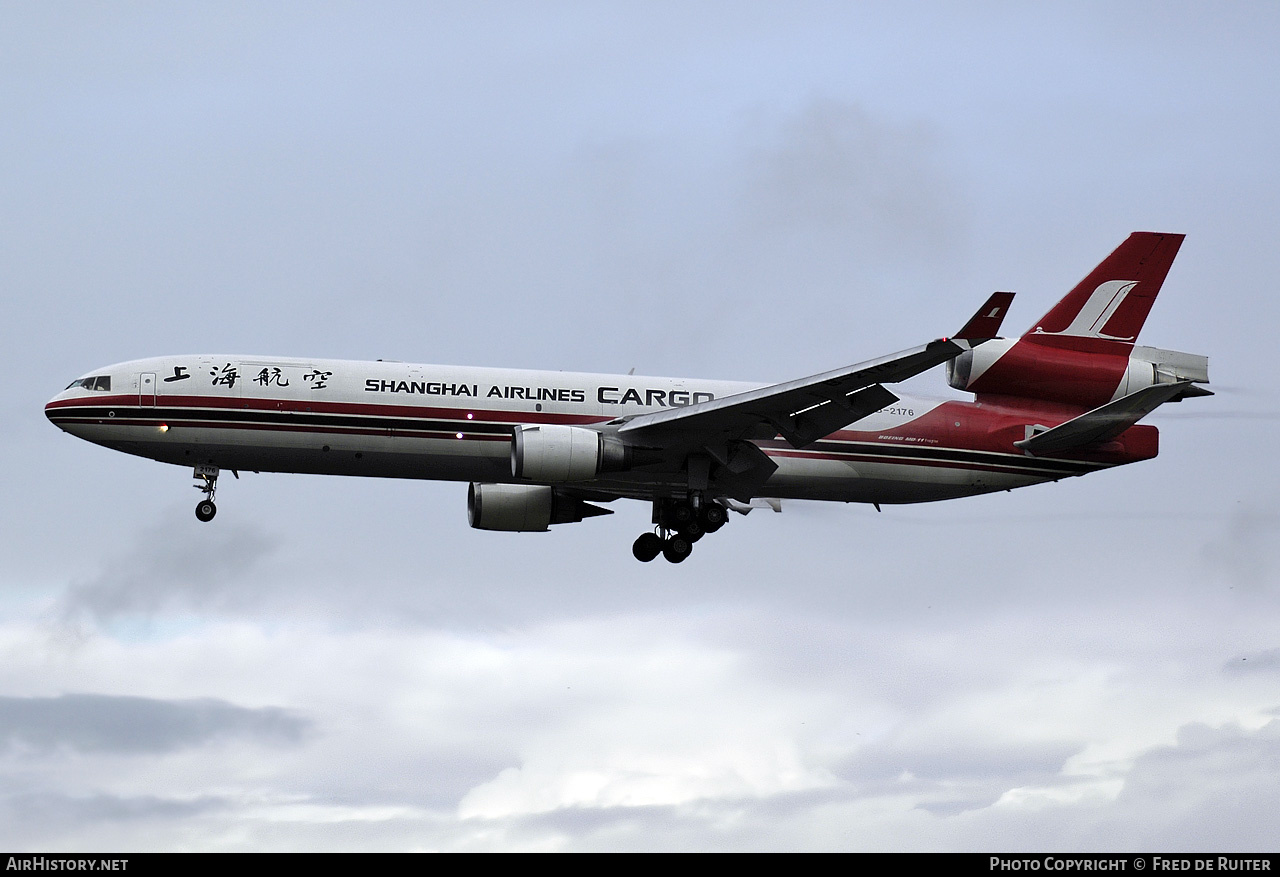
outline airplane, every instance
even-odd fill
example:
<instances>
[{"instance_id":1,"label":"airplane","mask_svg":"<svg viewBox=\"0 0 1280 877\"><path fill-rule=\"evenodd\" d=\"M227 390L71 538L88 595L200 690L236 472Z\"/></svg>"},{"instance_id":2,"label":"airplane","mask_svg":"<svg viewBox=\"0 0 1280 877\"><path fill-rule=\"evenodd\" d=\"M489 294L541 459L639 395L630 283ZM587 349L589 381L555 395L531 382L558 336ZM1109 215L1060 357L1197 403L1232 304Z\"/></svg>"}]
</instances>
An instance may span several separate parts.
<instances>
[{"instance_id":1,"label":"airplane","mask_svg":"<svg viewBox=\"0 0 1280 877\"><path fill-rule=\"evenodd\" d=\"M732 511L743 514L793 499L892 504L945 500L1054 481L1153 458L1158 452L1158 430L1137 422L1162 404L1208 394L1208 357L1134 344L1185 236L1181 234L1135 232L1018 339L998 336L1014 293L995 292L956 334L881 358L778 384L285 357L193 354L135 360L97 369L74 381L44 407L48 420L75 437L128 453L190 468L203 497L195 511L201 522L214 518L216 484L221 470L373 476L469 482L467 509L471 527L499 531L537 531L613 512L598 505L623 498L651 503L653 528L634 540L637 560L685 561L700 538L723 527ZM975 395L973 400L915 400L885 387L945 364L949 386Z\"/></svg>"}]
</instances>

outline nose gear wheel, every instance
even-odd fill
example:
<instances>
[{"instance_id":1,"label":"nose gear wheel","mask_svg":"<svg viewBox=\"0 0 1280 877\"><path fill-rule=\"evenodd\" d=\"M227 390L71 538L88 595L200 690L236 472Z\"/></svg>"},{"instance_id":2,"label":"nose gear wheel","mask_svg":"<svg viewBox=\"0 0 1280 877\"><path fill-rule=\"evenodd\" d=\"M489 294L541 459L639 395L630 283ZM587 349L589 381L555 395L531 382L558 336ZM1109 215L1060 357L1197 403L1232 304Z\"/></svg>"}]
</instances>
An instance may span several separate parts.
<instances>
[{"instance_id":1,"label":"nose gear wheel","mask_svg":"<svg viewBox=\"0 0 1280 877\"><path fill-rule=\"evenodd\" d=\"M196 517L203 522L207 522L213 519L217 512L217 508L214 500L219 472L217 467L209 465L196 466L193 474L197 483L193 486L205 494L205 498L197 504L195 511Z\"/></svg>"}]
</instances>

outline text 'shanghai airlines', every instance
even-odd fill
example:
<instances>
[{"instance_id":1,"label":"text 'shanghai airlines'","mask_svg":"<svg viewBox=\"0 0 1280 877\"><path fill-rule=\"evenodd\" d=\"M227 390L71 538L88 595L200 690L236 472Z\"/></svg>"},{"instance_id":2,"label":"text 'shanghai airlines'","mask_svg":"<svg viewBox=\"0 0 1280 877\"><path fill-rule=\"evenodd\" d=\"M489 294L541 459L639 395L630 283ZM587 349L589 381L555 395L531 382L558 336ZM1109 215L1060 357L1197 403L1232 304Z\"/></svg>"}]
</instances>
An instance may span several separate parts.
<instances>
[{"instance_id":1,"label":"text 'shanghai airlines'","mask_svg":"<svg viewBox=\"0 0 1280 877\"><path fill-rule=\"evenodd\" d=\"M1135 232L1019 339L997 337L1013 294L997 291L955 336L870 361L774 385L702 380L412 364L226 355L181 355L137 360L101 368L75 381L45 405L49 420L74 436L117 450L192 468L204 497L195 510L202 522L215 517L214 492L221 469L469 481L468 514L472 528L532 532L610 512L596 504L627 498L651 502L653 527L633 543L635 558L684 561L699 538L724 526L729 512L779 506L782 498L884 504L934 501L1023 487L1156 457L1158 429L1136 423L1163 403L1209 394L1207 357L1134 345L1182 241L1184 235ZM974 400L926 401L900 396L887 387L945 363L951 387L974 394Z\"/></svg>"}]
</instances>

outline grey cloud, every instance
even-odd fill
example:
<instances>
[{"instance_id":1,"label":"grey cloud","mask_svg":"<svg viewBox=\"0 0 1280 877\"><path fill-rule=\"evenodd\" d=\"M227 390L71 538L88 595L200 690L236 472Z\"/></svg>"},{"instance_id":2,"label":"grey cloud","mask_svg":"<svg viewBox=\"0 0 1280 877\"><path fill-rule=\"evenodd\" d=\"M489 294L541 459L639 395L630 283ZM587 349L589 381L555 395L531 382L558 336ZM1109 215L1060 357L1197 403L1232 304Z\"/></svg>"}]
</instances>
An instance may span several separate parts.
<instances>
[{"instance_id":1,"label":"grey cloud","mask_svg":"<svg viewBox=\"0 0 1280 877\"><path fill-rule=\"evenodd\" d=\"M259 588L248 580L249 573L278 547L278 539L258 529L232 523L197 531L184 514L181 520L173 518L140 533L126 553L105 562L101 571L87 580L71 585L61 605L68 619L83 613L101 620L128 614L149 615L168 608L216 610L249 597Z\"/></svg>"},{"instance_id":2,"label":"grey cloud","mask_svg":"<svg viewBox=\"0 0 1280 877\"><path fill-rule=\"evenodd\" d=\"M1176 851L1200 849L1236 850L1257 848L1259 838L1275 837L1275 814L1280 808L1280 720L1273 720L1254 732L1233 724L1215 728L1197 722L1180 728L1174 745L1154 748L1137 759L1115 804L1129 832L1139 840L1139 845Z\"/></svg>"},{"instance_id":3,"label":"grey cloud","mask_svg":"<svg viewBox=\"0 0 1280 877\"><path fill-rule=\"evenodd\" d=\"M952 215L953 186L935 158L935 140L927 127L895 124L876 117L858 105L829 99L816 100L777 128L769 144L753 158L746 196L752 214L771 229L811 232L836 229L847 246L855 246L869 254L881 253L886 246L899 253L921 253L952 244L958 219Z\"/></svg>"},{"instance_id":4,"label":"grey cloud","mask_svg":"<svg viewBox=\"0 0 1280 877\"><path fill-rule=\"evenodd\" d=\"M64 749L92 753L149 754L172 752L227 738L244 738L273 745L297 743L311 727L310 721L288 710L271 707L252 709L215 699L173 700L91 694L69 694L56 697L0 697L0 739L12 749L45 752Z\"/></svg>"},{"instance_id":5,"label":"grey cloud","mask_svg":"<svg viewBox=\"0 0 1280 877\"><path fill-rule=\"evenodd\" d=\"M1188 774L1197 774L1207 781L1210 789L1236 786L1241 772L1254 776L1267 775L1276 796L1280 800L1280 720L1272 720L1256 731L1249 731L1235 724L1215 728L1202 723L1191 723L1180 728L1174 745L1153 749L1139 758L1127 779L1122 798L1153 798L1179 793L1186 788Z\"/></svg>"},{"instance_id":6,"label":"grey cloud","mask_svg":"<svg viewBox=\"0 0 1280 877\"><path fill-rule=\"evenodd\" d=\"M1224 672L1232 674L1270 673L1280 671L1280 648L1273 648L1229 659L1223 666Z\"/></svg>"},{"instance_id":7,"label":"grey cloud","mask_svg":"<svg viewBox=\"0 0 1280 877\"><path fill-rule=\"evenodd\" d=\"M949 817L991 806L1000 798L998 794L968 799L959 798L933 802L921 802L915 808L939 817Z\"/></svg>"},{"instance_id":8,"label":"grey cloud","mask_svg":"<svg viewBox=\"0 0 1280 877\"><path fill-rule=\"evenodd\" d=\"M157 841L159 827L185 823L205 817L232 812L232 803L216 796L177 798L149 795L130 796L94 793L80 795L49 791L24 791L0 795L0 844L9 849L33 851L53 849L69 851L91 849L155 849L164 845ZM140 834L130 834L125 831L131 827Z\"/></svg>"},{"instance_id":9,"label":"grey cloud","mask_svg":"<svg viewBox=\"0 0 1280 877\"><path fill-rule=\"evenodd\" d=\"M1280 527L1280 515L1275 510L1252 507L1239 507L1232 513L1222 534L1204 547L1204 557L1215 572L1232 586L1250 592L1274 589L1275 548L1275 536Z\"/></svg>"},{"instance_id":10,"label":"grey cloud","mask_svg":"<svg viewBox=\"0 0 1280 877\"><path fill-rule=\"evenodd\" d=\"M228 805L225 800L214 797L203 797L192 799L175 799L149 795L131 797L101 794L79 796L55 793L21 793L0 798L0 820L11 827L24 824L48 828L63 824L73 825L85 822L183 818L207 812L225 809Z\"/></svg>"},{"instance_id":11,"label":"grey cloud","mask_svg":"<svg viewBox=\"0 0 1280 877\"><path fill-rule=\"evenodd\" d=\"M1053 786L1074 782L1062 775L1063 764L1083 748L1080 744L1066 742L1016 743L950 741L945 745L931 741L918 745L890 743L868 746L846 761L835 773L856 786L862 795L911 793L921 799L916 807L937 816L946 817L990 806L1010 789L1028 785Z\"/></svg>"},{"instance_id":12,"label":"grey cloud","mask_svg":"<svg viewBox=\"0 0 1280 877\"><path fill-rule=\"evenodd\" d=\"M987 744L952 740L942 747L934 740L918 746L892 744L869 746L847 761L839 773L849 780L867 779L872 780L898 776L906 772L919 779L933 780L983 779L997 777L1021 782L1030 776L1041 777L1058 773L1066 761L1082 749L1080 744L1064 742L1034 744L1015 744L996 742Z\"/></svg>"},{"instance_id":13,"label":"grey cloud","mask_svg":"<svg viewBox=\"0 0 1280 877\"><path fill-rule=\"evenodd\" d=\"M499 823L517 845L523 837L533 838L558 837L575 849L586 851L706 851L712 843L716 849L741 851L799 849L803 847L775 834L779 824L803 814L816 804L837 800L830 793L822 792L816 798L814 794L778 795L758 800L704 801L682 805L645 805L620 808L568 808Z\"/></svg>"}]
</instances>

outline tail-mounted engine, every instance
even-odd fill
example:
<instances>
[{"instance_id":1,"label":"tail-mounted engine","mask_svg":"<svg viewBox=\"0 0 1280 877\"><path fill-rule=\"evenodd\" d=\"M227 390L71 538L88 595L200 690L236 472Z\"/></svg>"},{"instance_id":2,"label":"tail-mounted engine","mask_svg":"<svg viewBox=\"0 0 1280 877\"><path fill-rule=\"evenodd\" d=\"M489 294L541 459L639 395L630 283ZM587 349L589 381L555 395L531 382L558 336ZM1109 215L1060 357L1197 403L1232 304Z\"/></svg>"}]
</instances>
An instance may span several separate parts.
<instances>
[{"instance_id":1,"label":"tail-mounted engine","mask_svg":"<svg viewBox=\"0 0 1280 877\"><path fill-rule=\"evenodd\" d=\"M516 478L546 483L585 481L605 472L624 471L632 466L632 448L619 439L588 428L551 424L516 426L511 452L512 475Z\"/></svg>"},{"instance_id":2,"label":"tail-mounted engine","mask_svg":"<svg viewBox=\"0 0 1280 877\"><path fill-rule=\"evenodd\" d=\"M1115 352L1096 350L1088 351L1024 339L995 339L963 353L947 364L949 386L977 394L1012 396L1095 407L1150 386L1186 381L1208 383L1208 357L1149 347L1136 346ZM1183 395L1207 394L1200 390Z\"/></svg>"},{"instance_id":3,"label":"tail-mounted engine","mask_svg":"<svg viewBox=\"0 0 1280 877\"><path fill-rule=\"evenodd\" d=\"M516 485L485 483L471 483L468 494L468 519L471 527L484 530L527 532L544 532L553 524L581 522L586 517L611 514L610 510L598 507L548 486L538 485Z\"/></svg>"}]
</instances>

